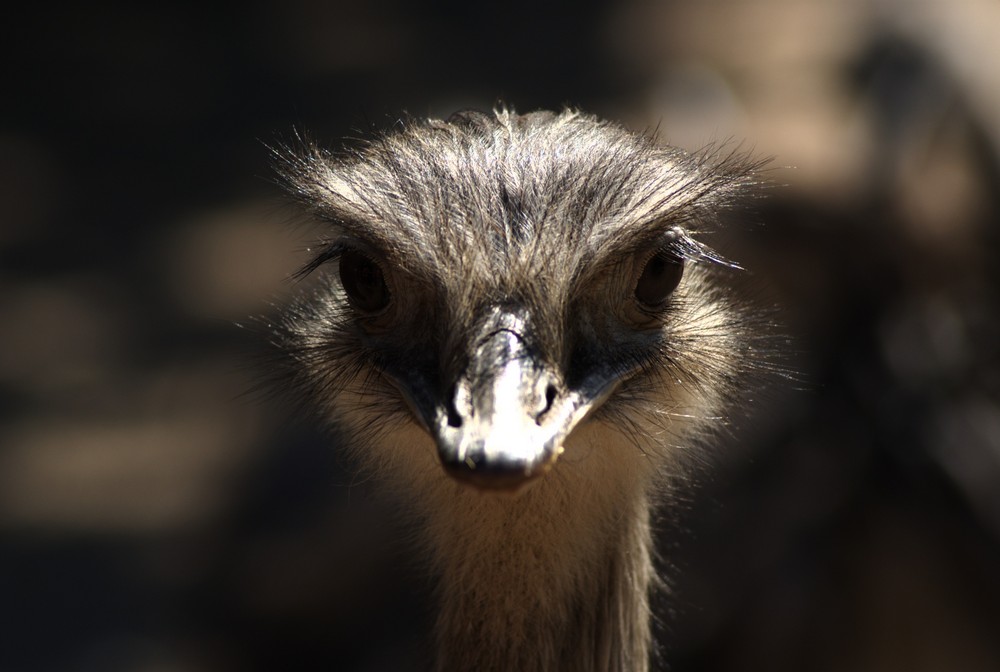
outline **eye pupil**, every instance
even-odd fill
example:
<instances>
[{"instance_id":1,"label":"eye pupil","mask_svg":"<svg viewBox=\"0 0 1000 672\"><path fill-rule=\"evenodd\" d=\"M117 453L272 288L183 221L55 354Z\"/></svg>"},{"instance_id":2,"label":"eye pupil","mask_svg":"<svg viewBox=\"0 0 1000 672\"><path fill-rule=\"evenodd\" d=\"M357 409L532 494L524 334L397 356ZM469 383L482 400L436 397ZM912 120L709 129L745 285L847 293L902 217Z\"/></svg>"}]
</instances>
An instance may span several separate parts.
<instances>
[{"instance_id":1,"label":"eye pupil","mask_svg":"<svg viewBox=\"0 0 1000 672\"><path fill-rule=\"evenodd\" d=\"M378 264L359 252L352 250L346 250L341 255L339 265L339 271L342 284L350 302L354 307L361 311L370 313L379 311L388 305L390 298L390 293L381 269Z\"/></svg>"},{"instance_id":2,"label":"eye pupil","mask_svg":"<svg viewBox=\"0 0 1000 672\"><path fill-rule=\"evenodd\" d=\"M639 302L649 307L660 307L679 284L683 274L683 260L677 256L666 251L661 251L650 258L638 279L634 294Z\"/></svg>"}]
</instances>

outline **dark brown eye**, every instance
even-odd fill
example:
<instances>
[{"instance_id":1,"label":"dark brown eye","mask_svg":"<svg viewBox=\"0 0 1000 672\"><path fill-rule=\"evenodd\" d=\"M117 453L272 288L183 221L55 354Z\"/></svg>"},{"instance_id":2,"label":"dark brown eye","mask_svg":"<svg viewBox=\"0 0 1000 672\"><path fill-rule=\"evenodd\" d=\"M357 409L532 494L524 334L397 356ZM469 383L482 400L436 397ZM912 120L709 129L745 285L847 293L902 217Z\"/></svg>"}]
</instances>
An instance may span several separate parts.
<instances>
[{"instance_id":1,"label":"dark brown eye","mask_svg":"<svg viewBox=\"0 0 1000 672\"><path fill-rule=\"evenodd\" d=\"M346 250L340 255L339 272L342 284L351 304L360 311L368 313L374 313L380 311L388 305L390 298L390 293L382 271L378 264L359 252L352 250Z\"/></svg>"},{"instance_id":2,"label":"dark brown eye","mask_svg":"<svg viewBox=\"0 0 1000 672\"><path fill-rule=\"evenodd\" d=\"M664 250L659 252L650 258L643 270L637 282L634 293L637 300L646 306L652 308L661 307L680 282L683 274L683 259L668 251Z\"/></svg>"}]
</instances>

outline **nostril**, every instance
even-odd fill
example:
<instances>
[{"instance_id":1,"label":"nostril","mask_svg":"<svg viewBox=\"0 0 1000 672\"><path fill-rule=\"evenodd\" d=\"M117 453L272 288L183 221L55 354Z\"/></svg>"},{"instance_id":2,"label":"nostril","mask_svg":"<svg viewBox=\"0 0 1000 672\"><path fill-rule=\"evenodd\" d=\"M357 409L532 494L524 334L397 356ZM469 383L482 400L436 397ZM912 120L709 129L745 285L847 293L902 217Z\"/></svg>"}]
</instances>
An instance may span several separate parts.
<instances>
[{"instance_id":1,"label":"nostril","mask_svg":"<svg viewBox=\"0 0 1000 672\"><path fill-rule=\"evenodd\" d=\"M455 428L460 428L464 424L461 416L456 409L456 401L457 387L453 384L448 393L447 398L448 399L446 411L447 411L447 421L449 426Z\"/></svg>"},{"instance_id":2,"label":"nostril","mask_svg":"<svg viewBox=\"0 0 1000 672\"><path fill-rule=\"evenodd\" d=\"M557 395L557 390L555 386L550 384L546 387L545 400L545 407L540 415L548 412L552 407Z\"/></svg>"}]
</instances>

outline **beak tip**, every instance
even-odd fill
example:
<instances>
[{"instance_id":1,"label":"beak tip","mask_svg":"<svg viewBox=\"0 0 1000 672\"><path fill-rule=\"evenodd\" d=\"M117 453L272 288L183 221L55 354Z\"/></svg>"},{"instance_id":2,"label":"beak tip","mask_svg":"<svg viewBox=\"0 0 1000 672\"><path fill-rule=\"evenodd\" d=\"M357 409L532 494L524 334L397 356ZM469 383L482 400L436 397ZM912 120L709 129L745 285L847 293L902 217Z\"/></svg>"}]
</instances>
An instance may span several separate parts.
<instances>
[{"instance_id":1,"label":"beak tip","mask_svg":"<svg viewBox=\"0 0 1000 672\"><path fill-rule=\"evenodd\" d=\"M483 491L503 491L514 492L548 472L555 460L562 451L561 446L557 448L547 446L531 458L502 453L498 454L487 454L484 450L465 451L464 457L459 457L458 453L445 446L439 446L439 456L446 473L459 482Z\"/></svg>"}]
</instances>

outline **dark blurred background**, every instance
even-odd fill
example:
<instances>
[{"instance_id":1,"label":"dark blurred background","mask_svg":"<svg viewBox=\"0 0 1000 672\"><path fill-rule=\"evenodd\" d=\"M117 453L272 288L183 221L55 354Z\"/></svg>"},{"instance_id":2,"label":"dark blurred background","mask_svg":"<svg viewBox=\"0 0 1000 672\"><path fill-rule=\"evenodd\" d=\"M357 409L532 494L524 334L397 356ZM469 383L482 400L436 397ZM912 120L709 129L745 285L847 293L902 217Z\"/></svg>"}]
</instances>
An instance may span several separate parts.
<instances>
[{"instance_id":1,"label":"dark blurred background","mask_svg":"<svg viewBox=\"0 0 1000 672\"><path fill-rule=\"evenodd\" d=\"M302 262L309 237L276 202L266 147L303 130L328 145L391 124L401 112L439 116L504 100L522 111L573 105L641 129L659 127L662 140L691 149L729 138L774 161L769 176L776 185L746 224L727 231L717 245L750 270L743 277L763 306L776 306L789 344L780 359L797 374L763 394L746 391L752 419L737 424L681 508L664 514L662 547L674 593L660 608L663 657L671 670L995 670L1000 668L1000 7L994 0L830 2L810 0L484 4L284 1L209 6L200 3L38 4L7 11L0 34L3 75L0 110L0 671L178 672L325 669L375 672L419 669L428 610L423 577L368 482L355 480L329 440L269 402L240 397L258 378L251 316L270 316L298 288L285 277Z\"/></svg>"}]
</instances>

